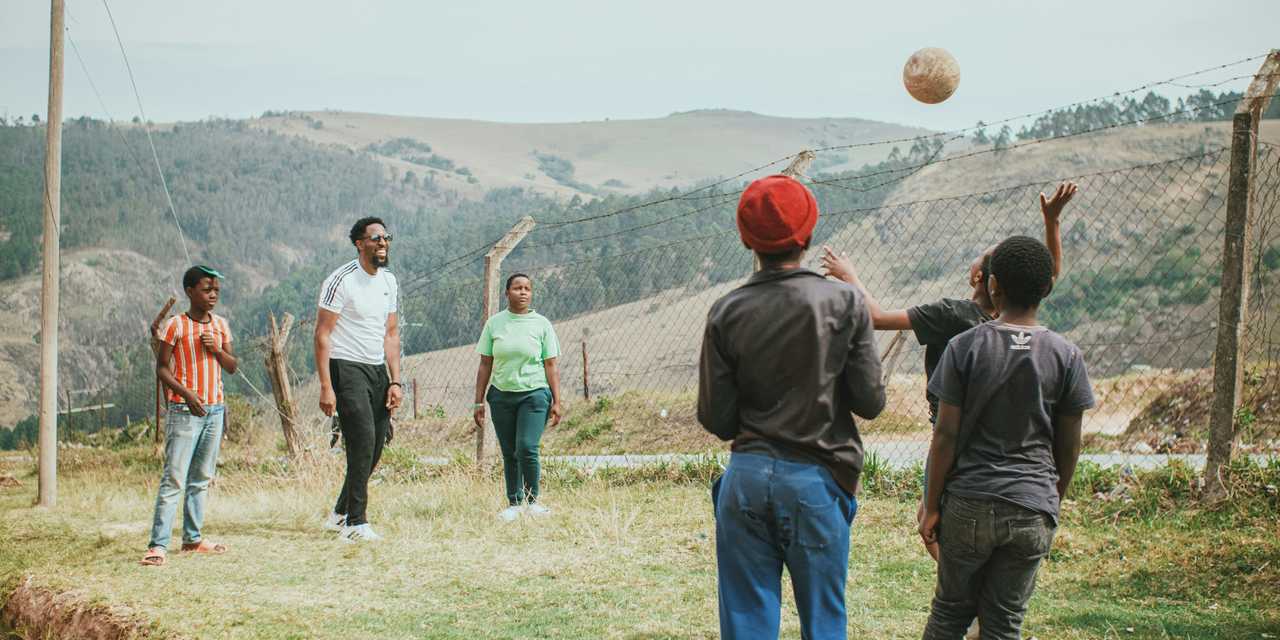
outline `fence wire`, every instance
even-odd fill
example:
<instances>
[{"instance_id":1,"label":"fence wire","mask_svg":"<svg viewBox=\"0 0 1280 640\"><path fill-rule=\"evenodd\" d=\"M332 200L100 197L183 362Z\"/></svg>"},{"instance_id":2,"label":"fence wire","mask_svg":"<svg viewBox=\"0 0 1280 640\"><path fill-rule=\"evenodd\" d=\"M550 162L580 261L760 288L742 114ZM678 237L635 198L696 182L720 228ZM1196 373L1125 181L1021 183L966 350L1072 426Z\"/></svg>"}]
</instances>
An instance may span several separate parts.
<instances>
[{"instance_id":1,"label":"fence wire","mask_svg":"<svg viewBox=\"0 0 1280 640\"><path fill-rule=\"evenodd\" d=\"M1115 455L1118 461L1154 454L1200 454L1207 438L1218 314L1229 153L1221 148L1155 163L1073 177L1080 191L1062 216L1063 266L1053 292L1041 308L1041 322L1072 340L1083 349L1100 403L1085 417L1086 453ZM543 234L529 241L541 251L517 250L505 263L503 273L529 273L535 284L535 309L553 321L563 348L559 364L565 401L610 404L616 417L658 434L700 429L694 417L698 356L706 315L713 302L746 280L754 264L731 223L736 198L727 197L698 204L707 232L607 255L585 254L595 233L579 231L552 253L556 240ZM825 205L814 240L849 255L865 285L885 309L905 308L946 298L968 298L967 267L984 249L1015 233L1044 237L1037 195L1052 192L1060 181L1055 179L958 196L908 199L916 192L888 184L874 206L831 210ZM1280 148L1259 146L1252 216L1251 273L1240 444L1245 451L1280 452L1280 419L1271 414L1280 402L1280 328L1273 289L1280 260L1276 221L1280 200ZM451 308L446 320L418 325L405 316L406 344L456 345L407 358L405 378L416 380L420 404L439 417L469 416L477 359L473 346L482 324L479 279L426 284L414 296ZM930 436L923 369L924 350L908 331L896 357L886 358L889 404L880 418L859 424L867 448L892 463L923 461ZM846 185L810 181L821 204ZM887 351L896 333L880 332L879 349ZM819 252L815 246L806 263L816 270ZM481 256L469 268L478 273ZM583 377L584 353L590 375Z\"/></svg>"}]
</instances>

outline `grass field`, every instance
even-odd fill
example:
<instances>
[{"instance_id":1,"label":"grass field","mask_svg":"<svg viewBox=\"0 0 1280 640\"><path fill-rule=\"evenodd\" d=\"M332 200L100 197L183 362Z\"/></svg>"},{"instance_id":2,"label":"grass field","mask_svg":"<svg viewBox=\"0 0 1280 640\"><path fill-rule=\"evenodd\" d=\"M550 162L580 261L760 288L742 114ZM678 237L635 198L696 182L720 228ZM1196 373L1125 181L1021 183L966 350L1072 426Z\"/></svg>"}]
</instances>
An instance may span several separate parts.
<instances>
[{"instance_id":1,"label":"grass field","mask_svg":"<svg viewBox=\"0 0 1280 640\"><path fill-rule=\"evenodd\" d=\"M714 529L707 483L719 471L712 463L632 470L583 471L555 466L546 472L545 502L555 510L551 517L501 524L494 515L503 506L497 474L478 474L460 466L423 467L413 461L425 453L392 446L372 489L371 521L388 538L380 544L348 546L318 528L342 474L336 457L326 455L297 469L233 446L225 449L205 528L208 538L229 544L230 554L216 558L174 555L163 569L137 565L146 542L159 465L148 449L62 451L58 508L34 509L35 481L31 459L9 457L0 470L21 480L23 486L0 488L0 579L6 592L30 575L32 584L75 593L83 602L126 606L148 634L211 638L709 638L717 635ZM1026 635L1047 638L1280 638L1279 464L1240 467L1235 499L1221 510L1206 513L1191 506L1198 477L1180 466L1128 478L1115 470L1083 469L1031 606ZM850 637L916 638L925 622L933 584L933 567L914 534L915 476L872 468L854 527L848 591ZM797 619L784 612L783 637L798 637Z\"/></svg>"}]
</instances>

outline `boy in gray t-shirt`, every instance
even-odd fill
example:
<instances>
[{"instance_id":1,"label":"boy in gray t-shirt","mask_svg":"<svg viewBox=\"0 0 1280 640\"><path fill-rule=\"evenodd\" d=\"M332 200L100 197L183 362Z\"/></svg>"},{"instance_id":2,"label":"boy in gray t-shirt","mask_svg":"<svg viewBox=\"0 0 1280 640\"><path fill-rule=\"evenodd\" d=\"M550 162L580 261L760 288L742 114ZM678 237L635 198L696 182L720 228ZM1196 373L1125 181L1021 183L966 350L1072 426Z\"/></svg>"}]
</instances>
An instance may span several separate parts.
<instances>
[{"instance_id":1,"label":"boy in gray t-shirt","mask_svg":"<svg viewBox=\"0 0 1280 640\"><path fill-rule=\"evenodd\" d=\"M928 386L939 399L938 419L929 455L929 475L920 532L925 544L939 543L938 583L924 639L960 638L976 615L981 621L984 638L1018 638L1040 561L1047 555L1058 520L1060 500L1070 483L1080 450L1082 413L1095 403L1080 349L1061 336L1037 324L1038 305L1051 289L1053 263L1047 247L1032 238L1014 235L993 250L988 286L1000 318L965 332L950 341Z\"/></svg>"}]
</instances>

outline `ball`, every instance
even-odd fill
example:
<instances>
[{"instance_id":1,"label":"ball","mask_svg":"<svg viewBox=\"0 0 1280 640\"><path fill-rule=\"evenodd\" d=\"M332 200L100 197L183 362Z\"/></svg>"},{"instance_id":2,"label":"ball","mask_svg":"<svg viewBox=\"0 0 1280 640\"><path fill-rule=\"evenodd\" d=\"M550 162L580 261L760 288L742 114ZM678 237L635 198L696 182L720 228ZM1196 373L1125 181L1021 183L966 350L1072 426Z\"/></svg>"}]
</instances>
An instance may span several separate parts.
<instances>
[{"instance_id":1,"label":"ball","mask_svg":"<svg viewBox=\"0 0 1280 640\"><path fill-rule=\"evenodd\" d=\"M954 57L944 49L929 47L915 52L908 58L903 71L903 82L910 95L920 102L931 104L937 104L949 98L958 88L960 77L960 71L958 63Z\"/></svg>"}]
</instances>

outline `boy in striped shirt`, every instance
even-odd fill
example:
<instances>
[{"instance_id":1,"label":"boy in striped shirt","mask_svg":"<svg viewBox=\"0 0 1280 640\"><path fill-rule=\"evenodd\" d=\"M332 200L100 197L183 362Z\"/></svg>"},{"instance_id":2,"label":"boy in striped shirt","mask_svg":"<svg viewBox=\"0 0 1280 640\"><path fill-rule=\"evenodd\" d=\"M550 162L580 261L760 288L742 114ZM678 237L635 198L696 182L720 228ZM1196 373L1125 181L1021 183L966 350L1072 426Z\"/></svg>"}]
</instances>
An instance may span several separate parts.
<instances>
[{"instance_id":1,"label":"boy in striped shirt","mask_svg":"<svg viewBox=\"0 0 1280 640\"><path fill-rule=\"evenodd\" d=\"M212 543L202 538L201 531L208 486L214 474L224 423L222 372L235 373L238 362L232 351L232 338L227 320L211 312L219 299L221 273L206 266L193 266L184 273L183 286L190 303L188 311L152 328L159 343L156 366L157 376L165 387L168 405L163 473L156 501L150 543L141 564L155 566L164 565L169 545L179 497L185 495L183 506L183 551L218 554L226 551L225 545Z\"/></svg>"}]
</instances>

